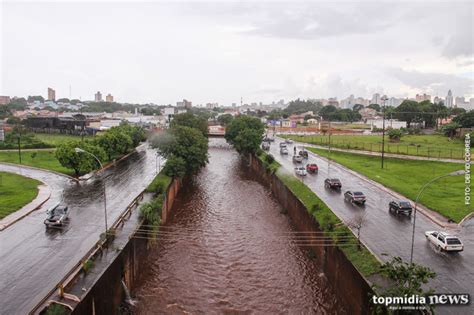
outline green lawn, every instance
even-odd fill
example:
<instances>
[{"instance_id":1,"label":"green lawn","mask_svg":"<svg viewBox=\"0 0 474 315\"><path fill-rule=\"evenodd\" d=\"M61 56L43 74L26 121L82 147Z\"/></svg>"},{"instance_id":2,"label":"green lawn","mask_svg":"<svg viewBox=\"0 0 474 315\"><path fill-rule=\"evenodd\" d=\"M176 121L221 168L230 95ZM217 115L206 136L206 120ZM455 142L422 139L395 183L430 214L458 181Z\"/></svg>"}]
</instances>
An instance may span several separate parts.
<instances>
[{"instance_id":1,"label":"green lawn","mask_svg":"<svg viewBox=\"0 0 474 315\"><path fill-rule=\"evenodd\" d=\"M385 152L409 155L462 159L464 156L463 148L464 144L461 139L456 139L452 140L447 137L440 135L404 135L398 143L390 142L388 136L386 136L385 148ZM331 146L341 148L381 152L382 146L382 136L376 135L331 135ZM289 135L282 135L286 138L291 138L297 141L319 145L327 145L328 141L328 136L316 135L307 136Z\"/></svg>"},{"instance_id":2,"label":"green lawn","mask_svg":"<svg viewBox=\"0 0 474 315\"><path fill-rule=\"evenodd\" d=\"M415 200L419 190L424 184L434 177L463 169L465 165L458 163L449 163L430 161L420 161L386 158L386 169L382 170L380 157L375 157L341 152L331 151L331 159L381 184L413 200ZM474 210L474 206L466 206L464 203L464 192L465 188L464 179L464 175L444 178L430 185L424 192L420 199L421 203L431 209L457 222ZM328 151L322 149L308 148L311 152L327 157Z\"/></svg>"},{"instance_id":3,"label":"green lawn","mask_svg":"<svg viewBox=\"0 0 474 315\"><path fill-rule=\"evenodd\" d=\"M363 246L359 249L357 245L357 240L352 233L314 192L298 179L293 176L278 172L280 166L278 162L274 161L270 164L266 159L266 154L262 150L257 157L261 160L269 171L275 172L282 181L301 201L305 206L308 212L312 214L319 223L321 228L326 232L328 236L332 236L334 242L340 245L340 249L345 253L347 257L363 275L368 276L379 271L380 264L376 258Z\"/></svg>"},{"instance_id":4,"label":"green lawn","mask_svg":"<svg viewBox=\"0 0 474 315\"><path fill-rule=\"evenodd\" d=\"M51 134L35 133L34 136L41 141L54 146L57 146L62 143L69 141L80 141L81 137L79 136L63 134ZM93 137L91 136L84 136L84 139L87 139Z\"/></svg>"},{"instance_id":5,"label":"green lawn","mask_svg":"<svg viewBox=\"0 0 474 315\"><path fill-rule=\"evenodd\" d=\"M32 201L38 195L38 190L37 186L41 184L39 181L14 174L4 172L0 172L0 219L1 219L14 212L20 209L25 205Z\"/></svg>"},{"instance_id":6,"label":"green lawn","mask_svg":"<svg viewBox=\"0 0 474 315\"><path fill-rule=\"evenodd\" d=\"M53 151L48 151L42 150L40 151L22 151L22 164L24 165L36 167L54 171L62 173L69 175L74 175L74 171L66 168L62 166L56 158ZM12 151L4 152L0 151L0 162L5 162L19 164L19 157L17 151ZM37 155L33 158L32 156L34 152Z\"/></svg>"}]
</instances>

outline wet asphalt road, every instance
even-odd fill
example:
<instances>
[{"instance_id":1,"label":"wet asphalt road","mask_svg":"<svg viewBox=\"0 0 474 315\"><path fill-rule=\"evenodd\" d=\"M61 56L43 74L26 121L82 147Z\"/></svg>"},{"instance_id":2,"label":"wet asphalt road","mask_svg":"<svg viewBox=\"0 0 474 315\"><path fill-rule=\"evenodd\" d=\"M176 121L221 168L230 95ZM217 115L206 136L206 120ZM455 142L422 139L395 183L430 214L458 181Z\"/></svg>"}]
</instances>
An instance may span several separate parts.
<instances>
[{"instance_id":1,"label":"wet asphalt road","mask_svg":"<svg viewBox=\"0 0 474 315\"><path fill-rule=\"evenodd\" d=\"M26 314L47 294L99 239L101 233L105 231L103 200L101 182L105 177L106 183L108 221L109 227L135 198L151 181L155 175L156 167L156 154L151 150L142 150L107 170L98 177L79 184L65 177L42 171L24 169L19 171L18 167L1 165L0 170L9 170L42 180L51 186L53 192L50 200L39 209L0 233L0 314ZM48 208L61 200L70 207L69 224L62 229L46 229L43 223L45 212Z\"/></svg>"},{"instance_id":2,"label":"wet asphalt road","mask_svg":"<svg viewBox=\"0 0 474 315\"><path fill-rule=\"evenodd\" d=\"M315 154L310 153L309 162L316 163L319 167L319 174L309 174L302 180L344 221L349 221L361 213L365 213L365 222L361 230L361 238L371 251L384 261L388 260L393 256L399 256L408 261L410 257L411 241L413 218L402 215L398 216L388 213L388 203L395 198L387 192L347 171L331 161L330 176L338 178L342 181L342 188L341 192L331 190L324 187L324 181L328 176L328 162ZM474 219L468 220L460 230L450 232L459 235L464 244L464 251L458 254L438 253L425 239L424 232L428 230L440 230L441 228L418 211L416 222L414 257L414 262L430 267L437 273L437 277L429 285L438 293L469 293L472 299L474 292ZM280 155L279 150L279 144L282 140L278 138L271 145L270 152L287 171L295 176L292 158L294 144L289 145L289 155ZM353 205L344 201L343 195L346 190L362 191L368 197L365 207ZM436 312L442 314L474 314L474 302L471 301L470 307L437 307ZM308 161L304 160L302 164L306 165Z\"/></svg>"}]
</instances>

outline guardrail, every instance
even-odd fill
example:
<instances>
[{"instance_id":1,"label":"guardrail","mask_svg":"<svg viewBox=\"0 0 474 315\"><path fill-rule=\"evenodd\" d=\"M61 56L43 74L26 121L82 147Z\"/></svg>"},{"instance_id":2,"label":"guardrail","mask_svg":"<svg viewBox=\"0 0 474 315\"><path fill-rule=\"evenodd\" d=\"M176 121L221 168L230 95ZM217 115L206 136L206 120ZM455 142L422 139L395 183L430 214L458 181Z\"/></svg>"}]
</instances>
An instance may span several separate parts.
<instances>
[{"instance_id":1,"label":"guardrail","mask_svg":"<svg viewBox=\"0 0 474 315\"><path fill-rule=\"evenodd\" d=\"M56 290L59 290L59 296L65 296L64 290L72 281L76 279L82 270L84 263L97 255L97 253L103 249L105 245L110 241L106 234L103 239L101 237L94 245L74 266L45 296L28 314L37 314L46 303L52 296ZM129 218L133 209L138 206L139 201L142 200L145 192L144 189L127 207L114 222L109 230L115 230L121 225L123 226L124 222Z\"/></svg>"}]
</instances>

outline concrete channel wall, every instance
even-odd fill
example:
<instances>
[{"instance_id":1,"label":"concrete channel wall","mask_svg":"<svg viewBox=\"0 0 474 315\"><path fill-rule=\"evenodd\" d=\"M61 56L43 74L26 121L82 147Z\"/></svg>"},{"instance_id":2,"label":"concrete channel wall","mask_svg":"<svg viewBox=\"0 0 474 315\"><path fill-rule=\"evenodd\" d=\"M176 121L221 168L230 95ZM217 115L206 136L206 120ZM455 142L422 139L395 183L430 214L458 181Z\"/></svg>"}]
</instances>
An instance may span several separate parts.
<instances>
[{"instance_id":1,"label":"concrete channel wall","mask_svg":"<svg viewBox=\"0 0 474 315\"><path fill-rule=\"evenodd\" d=\"M148 250L151 241L143 238L134 238L132 234L127 242L120 252L101 275L97 279L87 293L75 307L72 314L119 314L120 307L122 303L126 298L122 282L123 281L130 292L134 291L138 282L148 255ZM181 180L174 179L167 188L166 196L162 211L162 220L163 224L170 218L172 206L176 196L182 185ZM142 223L137 229L145 229Z\"/></svg>"},{"instance_id":2,"label":"concrete channel wall","mask_svg":"<svg viewBox=\"0 0 474 315\"><path fill-rule=\"evenodd\" d=\"M370 314L369 295L372 291L368 282L358 271L341 250L334 246L310 246L315 255L315 261L321 268L340 300L345 303L344 307L348 310L350 314ZM264 165L257 157L250 156L250 166L258 178L260 182L271 189L273 195L287 212L295 229L300 232L322 232L319 224L313 216L309 213L304 205L276 175L267 171Z\"/></svg>"}]
</instances>

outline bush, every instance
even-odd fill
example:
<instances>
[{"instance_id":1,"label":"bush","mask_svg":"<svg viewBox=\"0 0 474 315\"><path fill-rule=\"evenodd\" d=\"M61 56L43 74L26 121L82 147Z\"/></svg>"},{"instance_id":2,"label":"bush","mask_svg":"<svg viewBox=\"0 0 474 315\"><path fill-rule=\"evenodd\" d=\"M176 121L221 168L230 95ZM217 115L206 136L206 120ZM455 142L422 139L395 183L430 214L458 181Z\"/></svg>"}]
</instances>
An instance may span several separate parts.
<instances>
[{"instance_id":1,"label":"bush","mask_svg":"<svg viewBox=\"0 0 474 315\"><path fill-rule=\"evenodd\" d=\"M397 129L391 129L388 131L388 135L391 142L399 142L402 136L403 135L401 130Z\"/></svg>"},{"instance_id":2,"label":"bush","mask_svg":"<svg viewBox=\"0 0 474 315\"><path fill-rule=\"evenodd\" d=\"M55 303L53 303L49 305L46 311L45 315L63 315L71 313L62 305Z\"/></svg>"},{"instance_id":3,"label":"bush","mask_svg":"<svg viewBox=\"0 0 474 315\"><path fill-rule=\"evenodd\" d=\"M275 160L274 156L270 154L267 154L265 160L266 158L266 162L269 162L267 163L272 164Z\"/></svg>"}]
</instances>

